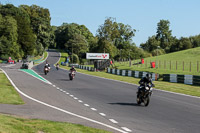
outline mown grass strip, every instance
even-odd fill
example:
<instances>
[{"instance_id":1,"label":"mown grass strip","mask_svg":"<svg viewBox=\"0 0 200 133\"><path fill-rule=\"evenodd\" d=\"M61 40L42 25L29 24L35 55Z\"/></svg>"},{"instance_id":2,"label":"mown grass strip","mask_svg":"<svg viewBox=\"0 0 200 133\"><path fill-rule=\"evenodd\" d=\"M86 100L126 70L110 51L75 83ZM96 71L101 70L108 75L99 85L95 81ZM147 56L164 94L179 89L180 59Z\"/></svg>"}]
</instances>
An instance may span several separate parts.
<instances>
[{"instance_id":1,"label":"mown grass strip","mask_svg":"<svg viewBox=\"0 0 200 133\"><path fill-rule=\"evenodd\" d=\"M108 131L102 130L84 126L83 125L67 123L63 122L56 122L44 120L32 119L25 119L23 118L6 115L0 114L0 132L7 133L109 133Z\"/></svg>"},{"instance_id":2,"label":"mown grass strip","mask_svg":"<svg viewBox=\"0 0 200 133\"><path fill-rule=\"evenodd\" d=\"M173 74L192 75L200 75L200 47L196 47L198 48L194 48L177 52L152 57L144 58L144 64L139 64L140 61L141 63L141 59L135 60L134 59L131 63L132 65L130 68L129 63L130 62L115 62L115 64L118 69L129 70L140 71L144 71L162 74ZM156 62L156 68L151 68L150 62ZM191 65L191 70L190 68Z\"/></svg>"},{"instance_id":3,"label":"mown grass strip","mask_svg":"<svg viewBox=\"0 0 200 133\"><path fill-rule=\"evenodd\" d=\"M5 104L16 104L16 105L20 104L24 104L23 100L21 98L17 92L11 84L4 73L3 74L1 70L0 73L0 96L1 94L0 99L0 103Z\"/></svg>"}]
</instances>

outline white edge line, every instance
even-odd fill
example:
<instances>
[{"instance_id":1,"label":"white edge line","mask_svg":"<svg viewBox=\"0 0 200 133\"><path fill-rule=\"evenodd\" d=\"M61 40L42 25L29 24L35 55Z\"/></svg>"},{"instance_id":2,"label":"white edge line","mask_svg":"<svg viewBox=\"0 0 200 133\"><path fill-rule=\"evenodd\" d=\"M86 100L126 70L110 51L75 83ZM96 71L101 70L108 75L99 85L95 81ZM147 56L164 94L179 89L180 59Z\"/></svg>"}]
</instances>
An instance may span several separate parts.
<instances>
[{"instance_id":1,"label":"white edge line","mask_svg":"<svg viewBox=\"0 0 200 133\"><path fill-rule=\"evenodd\" d=\"M32 69L31 70L44 79L50 84L52 85L52 83L40 75L35 71Z\"/></svg>"},{"instance_id":2,"label":"white edge line","mask_svg":"<svg viewBox=\"0 0 200 133\"><path fill-rule=\"evenodd\" d=\"M26 73L27 74L28 74L33 77L43 82L51 85L52 83L45 79L46 81L43 80L27 72L19 69L18 70ZM32 70L32 69L31 68L31 70ZM42 76L42 78L43 78L43 77Z\"/></svg>"},{"instance_id":3,"label":"white edge line","mask_svg":"<svg viewBox=\"0 0 200 133\"><path fill-rule=\"evenodd\" d=\"M103 126L107 127L120 132L123 133L128 133L122 130L106 124L104 123L102 123L98 121L92 119L79 115L76 114L65 110L52 105L46 103L33 98L24 93L20 90L17 88L17 87L10 78L4 70L0 68L5 74L7 78L8 78L10 82L13 86L19 93L27 98L28 98L36 102L46 106L57 110L73 116L89 121Z\"/></svg>"}]
</instances>

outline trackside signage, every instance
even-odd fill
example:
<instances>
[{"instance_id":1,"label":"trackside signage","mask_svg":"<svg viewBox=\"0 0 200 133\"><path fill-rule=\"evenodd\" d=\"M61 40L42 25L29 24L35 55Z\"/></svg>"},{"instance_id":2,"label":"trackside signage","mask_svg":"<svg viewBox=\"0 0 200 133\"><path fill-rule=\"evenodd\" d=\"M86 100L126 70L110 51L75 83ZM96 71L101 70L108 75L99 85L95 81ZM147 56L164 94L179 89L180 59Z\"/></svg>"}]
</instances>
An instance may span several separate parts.
<instances>
[{"instance_id":1,"label":"trackside signage","mask_svg":"<svg viewBox=\"0 0 200 133\"><path fill-rule=\"evenodd\" d=\"M86 53L86 59L109 59L109 53Z\"/></svg>"}]
</instances>

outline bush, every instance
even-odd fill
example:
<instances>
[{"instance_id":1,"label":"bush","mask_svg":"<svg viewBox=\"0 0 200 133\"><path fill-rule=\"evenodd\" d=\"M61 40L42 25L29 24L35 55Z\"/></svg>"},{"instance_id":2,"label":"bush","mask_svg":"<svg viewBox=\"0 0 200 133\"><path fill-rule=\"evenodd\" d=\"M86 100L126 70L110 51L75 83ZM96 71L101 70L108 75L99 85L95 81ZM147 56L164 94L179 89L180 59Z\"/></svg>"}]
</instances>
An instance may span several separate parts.
<instances>
[{"instance_id":1,"label":"bush","mask_svg":"<svg viewBox=\"0 0 200 133\"><path fill-rule=\"evenodd\" d=\"M152 51L152 55L155 56L166 54L164 49L156 49Z\"/></svg>"}]
</instances>

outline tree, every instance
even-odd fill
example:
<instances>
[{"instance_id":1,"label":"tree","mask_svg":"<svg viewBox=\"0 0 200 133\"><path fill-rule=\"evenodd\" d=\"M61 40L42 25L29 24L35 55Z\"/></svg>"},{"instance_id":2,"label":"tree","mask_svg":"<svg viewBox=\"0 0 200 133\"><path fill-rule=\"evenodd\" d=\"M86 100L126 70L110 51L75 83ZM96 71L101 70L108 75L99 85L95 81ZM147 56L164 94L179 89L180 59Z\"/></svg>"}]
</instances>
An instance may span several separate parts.
<instances>
[{"instance_id":1,"label":"tree","mask_svg":"<svg viewBox=\"0 0 200 133\"><path fill-rule=\"evenodd\" d=\"M13 58L18 58L20 57L19 46L17 43L18 38L17 27L17 23L15 19L11 16L7 16L3 17L0 13L0 32L1 40L0 38L1 44L5 46L1 46L1 50L0 55L3 54Z\"/></svg>"},{"instance_id":2,"label":"tree","mask_svg":"<svg viewBox=\"0 0 200 133\"><path fill-rule=\"evenodd\" d=\"M112 58L116 56L119 57L119 52L117 52L118 50L123 49L124 49L130 46L132 42L132 38L135 34L135 29L132 29L130 25L125 25L122 23L117 23L115 19L115 18L108 17L104 22L104 24L100 25L97 31L98 32L97 35L99 41L98 42L98 51L104 52L109 52ZM125 55L123 55L124 57L128 55L127 51Z\"/></svg>"},{"instance_id":3,"label":"tree","mask_svg":"<svg viewBox=\"0 0 200 133\"><path fill-rule=\"evenodd\" d=\"M36 5L29 6L25 5L22 5L18 8L25 10L28 14L30 18L31 24L31 28L32 28L34 33L36 36L36 55L41 54L43 53L45 49L49 47L51 44L51 46L55 45L55 40L54 42L55 36L53 30L50 24L50 14L48 9L43 8Z\"/></svg>"},{"instance_id":4,"label":"tree","mask_svg":"<svg viewBox=\"0 0 200 133\"><path fill-rule=\"evenodd\" d=\"M171 46L172 42L171 44L171 40L172 37L171 32L173 31L169 30L170 22L167 20L160 20L160 21L157 25L157 31L156 38L159 42L160 40L160 46L163 50L164 48L166 52L169 52L169 50Z\"/></svg>"},{"instance_id":5,"label":"tree","mask_svg":"<svg viewBox=\"0 0 200 133\"><path fill-rule=\"evenodd\" d=\"M153 37L149 37L146 43L141 44L140 47L145 50L149 52L151 52L157 49L160 45L160 40L159 42L156 38L156 36L151 36Z\"/></svg>"},{"instance_id":6,"label":"tree","mask_svg":"<svg viewBox=\"0 0 200 133\"><path fill-rule=\"evenodd\" d=\"M12 5L12 4L8 4L4 6L1 6L0 10L0 14L4 17L7 16L11 16L16 20L17 24L17 32L18 36L17 40L17 44L20 48L20 52L19 52L21 57L27 57L27 55L32 55L34 51L36 38L32 31L30 24L30 19L28 14L23 10ZM8 36L7 39L9 39Z\"/></svg>"},{"instance_id":7,"label":"tree","mask_svg":"<svg viewBox=\"0 0 200 133\"><path fill-rule=\"evenodd\" d=\"M88 50L88 44L84 36L79 34L75 34L70 38L72 39L69 39L65 45L67 45L64 47L67 47L70 51L74 53L80 57L81 55L82 54L87 52Z\"/></svg>"}]
</instances>

